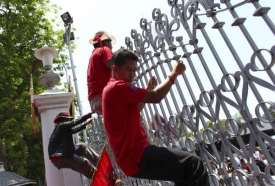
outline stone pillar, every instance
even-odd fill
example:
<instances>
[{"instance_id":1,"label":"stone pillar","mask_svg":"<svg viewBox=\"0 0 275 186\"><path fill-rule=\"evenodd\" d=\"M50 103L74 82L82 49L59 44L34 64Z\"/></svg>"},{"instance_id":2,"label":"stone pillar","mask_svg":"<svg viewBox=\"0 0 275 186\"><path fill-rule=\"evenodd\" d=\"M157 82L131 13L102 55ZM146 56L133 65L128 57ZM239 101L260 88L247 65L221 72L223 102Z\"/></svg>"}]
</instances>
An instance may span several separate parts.
<instances>
[{"instance_id":1,"label":"stone pillar","mask_svg":"<svg viewBox=\"0 0 275 186\"><path fill-rule=\"evenodd\" d=\"M34 102L36 107L37 107L42 127L43 149L46 174L46 180L48 186L56 186L54 185L63 186L82 186L80 174L70 169L62 169L58 170L51 162L48 155L48 145L50 136L54 128L54 124L53 119L59 112L66 111L68 112L73 97L73 93L49 92L42 93L44 94L34 96Z\"/></svg>"},{"instance_id":2,"label":"stone pillar","mask_svg":"<svg viewBox=\"0 0 275 186\"><path fill-rule=\"evenodd\" d=\"M33 96L33 101L38 110L41 126L42 124L42 133L43 147L44 159L46 174L46 178L47 186L82 186L80 174L70 169L63 169L59 170L53 165L49 159L48 150L49 139L54 129L54 125L53 118L59 113L63 111L69 111L70 104L73 98L73 93L71 92L66 93L62 92L58 92L54 87L60 82L60 76L52 70L53 60L57 55L57 51L45 45L45 46L35 51L35 57L40 60L42 60L43 66L45 73L41 74L38 79L39 84L47 88L43 93L39 95Z\"/></svg>"}]
</instances>

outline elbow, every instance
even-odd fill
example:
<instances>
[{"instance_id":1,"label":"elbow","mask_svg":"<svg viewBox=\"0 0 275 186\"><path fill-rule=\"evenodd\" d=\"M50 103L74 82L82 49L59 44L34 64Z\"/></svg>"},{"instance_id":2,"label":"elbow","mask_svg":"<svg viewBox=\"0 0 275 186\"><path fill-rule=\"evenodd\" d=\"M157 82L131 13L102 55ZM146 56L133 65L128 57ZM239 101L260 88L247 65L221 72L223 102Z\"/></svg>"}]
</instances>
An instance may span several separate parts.
<instances>
[{"instance_id":1,"label":"elbow","mask_svg":"<svg viewBox=\"0 0 275 186\"><path fill-rule=\"evenodd\" d=\"M163 97L158 94L157 94L155 91L153 95L152 93L151 99L151 103L160 103L163 98Z\"/></svg>"},{"instance_id":2,"label":"elbow","mask_svg":"<svg viewBox=\"0 0 275 186\"><path fill-rule=\"evenodd\" d=\"M160 103L163 98L163 97L153 90L152 91L148 91L148 95L147 93L146 95L143 99L142 102L145 103Z\"/></svg>"},{"instance_id":3,"label":"elbow","mask_svg":"<svg viewBox=\"0 0 275 186\"><path fill-rule=\"evenodd\" d=\"M159 104L160 103L162 99L160 99L155 102L155 103Z\"/></svg>"},{"instance_id":4,"label":"elbow","mask_svg":"<svg viewBox=\"0 0 275 186\"><path fill-rule=\"evenodd\" d=\"M161 102L162 98L154 97L153 101L151 102L153 103L157 103L157 104Z\"/></svg>"}]
</instances>

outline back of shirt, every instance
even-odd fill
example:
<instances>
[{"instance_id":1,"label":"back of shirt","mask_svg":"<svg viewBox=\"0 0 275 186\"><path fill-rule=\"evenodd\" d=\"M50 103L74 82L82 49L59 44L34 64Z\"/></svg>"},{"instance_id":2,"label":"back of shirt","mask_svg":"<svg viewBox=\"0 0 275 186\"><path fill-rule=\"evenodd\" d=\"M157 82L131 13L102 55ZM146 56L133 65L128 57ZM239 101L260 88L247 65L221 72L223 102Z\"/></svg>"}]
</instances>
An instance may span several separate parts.
<instances>
[{"instance_id":1,"label":"back of shirt","mask_svg":"<svg viewBox=\"0 0 275 186\"><path fill-rule=\"evenodd\" d=\"M90 58L87 72L87 76L88 96L88 100L89 100L98 95L101 95L104 87L106 86L108 82L111 77L111 70L106 66L107 62L111 60L112 56L112 52L110 48L104 46L94 49L94 50Z\"/></svg>"}]
</instances>

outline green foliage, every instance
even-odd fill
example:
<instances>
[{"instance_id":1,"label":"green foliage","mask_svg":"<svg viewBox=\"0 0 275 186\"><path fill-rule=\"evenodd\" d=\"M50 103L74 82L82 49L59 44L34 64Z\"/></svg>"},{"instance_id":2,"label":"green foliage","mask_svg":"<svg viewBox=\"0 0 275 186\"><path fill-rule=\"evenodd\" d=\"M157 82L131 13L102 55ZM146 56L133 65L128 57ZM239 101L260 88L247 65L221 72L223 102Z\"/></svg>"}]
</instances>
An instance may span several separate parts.
<instances>
[{"instance_id":1,"label":"green foliage","mask_svg":"<svg viewBox=\"0 0 275 186\"><path fill-rule=\"evenodd\" d=\"M275 110L271 105L268 109L268 110L273 118L275 118ZM265 114L264 113L262 117L265 119L268 119L267 115Z\"/></svg>"},{"instance_id":2,"label":"green foliage","mask_svg":"<svg viewBox=\"0 0 275 186\"><path fill-rule=\"evenodd\" d=\"M241 121L242 123L244 121L243 116L239 113L235 113L233 117Z\"/></svg>"},{"instance_id":3,"label":"green foliage","mask_svg":"<svg viewBox=\"0 0 275 186\"><path fill-rule=\"evenodd\" d=\"M214 130L215 132L216 130L216 129L214 125L211 121L207 121L206 123L208 128L210 128Z\"/></svg>"},{"instance_id":4,"label":"green foliage","mask_svg":"<svg viewBox=\"0 0 275 186\"><path fill-rule=\"evenodd\" d=\"M215 131L217 131L217 126L213 125L215 124L210 121L207 121L206 123L208 128L210 128L214 130ZM223 130L225 130L225 125L226 119L221 119L220 121L222 129Z\"/></svg>"},{"instance_id":5,"label":"green foliage","mask_svg":"<svg viewBox=\"0 0 275 186\"><path fill-rule=\"evenodd\" d=\"M194 133L191 131L187 134L189 134L189 137L194 137Z\"/></svg>"},{"instance_id":6,"label":"green foliage","mask_svg":"<svg viewBox=\"0 0 275 186\"><path fill-rule=\"evenodd\" d=\"M33 74L34 86L34 93L39 94L44 90L37 82L39 75L44 72L41 61L36 59L34 56L35 49L43 47L46 43L50 47L54 48L59 51L59 56L53 61L56 63L64 62L67 58L66 56L61 54L65 49L62 45L63 37L63 29L57 30L52 29L56 17L50 18L46 17L57 12L58 7L54 6L49 6L49 0L2 0L0 3L0 62L1 66L0 71L0 161L5 162L5 170L13 171L30 179L36 179L39 177L44 177L44 167L41 131L39 124L37 124L38 132L38 137L34 138L32 133L29 89L30 91L30 74Z\"/></svg>"}]
</instances>

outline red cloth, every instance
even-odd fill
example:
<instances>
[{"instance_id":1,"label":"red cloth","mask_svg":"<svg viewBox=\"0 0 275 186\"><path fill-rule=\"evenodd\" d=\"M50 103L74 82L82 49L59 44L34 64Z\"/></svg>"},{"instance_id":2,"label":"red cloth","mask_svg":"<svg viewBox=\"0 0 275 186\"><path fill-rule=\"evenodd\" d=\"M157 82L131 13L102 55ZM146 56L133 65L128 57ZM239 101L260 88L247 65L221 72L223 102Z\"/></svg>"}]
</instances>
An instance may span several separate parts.
<instances>
[{"instance_id":1,"label":"red cloth","mask_svg":"<svg viewBox=\"0 0 275 186\"><path fill-rule=\"evenodd\" d=\"M52 163L63 157L64 156L53 156L55 157L51 157L50 159Z\"/></svg>"},{"instance_id":2,"label":"red cloth","mask_svg":"<svg viewBox=\"0 0 275 186\"><path fill-rule=\"evenodd\" d=\"M147 91L146 89L138 88L126 82L122 81L116 81L115 79L111 79L107 86L104 88L102 102L103 100L103 111L104 123L107 135L109 142L114 154L117 163L121 169L127 176L131 176L138 172L140 169L137 164L141 162L141 160L144 150L149 144L146 134L140 122L140 113L138 105L143 98Z\"/></svg>"},{"instance_id":3,"label":"red cloth","mask_svg":"<svg viewBox=\"0 0 275 186\"><path fill-rule=\"evenodd\" d=\"M88 100L89 100L98 95L101 95L104 87L106 86L108 82L111 77L111 70L107 68L106 64L112 57L112 53L111 49L105 46L94 49L94 50L90 58L88 67L87 72L87 76L88 96Z\"/></svg>"},{"instance_id":4,"label":"red cloth","mask_svg":"<svg viewBox=\"0 0 275 186\"><path fill-rule=\"evenodd\" d=\"M113 186L114 183L113 182L114 177L112 165L109 157L105 147L104 148L101 155L100 160L97 167L97 170L94 175L93 178L91 185L92 186Z\"/></svg>"}]
</instances>

